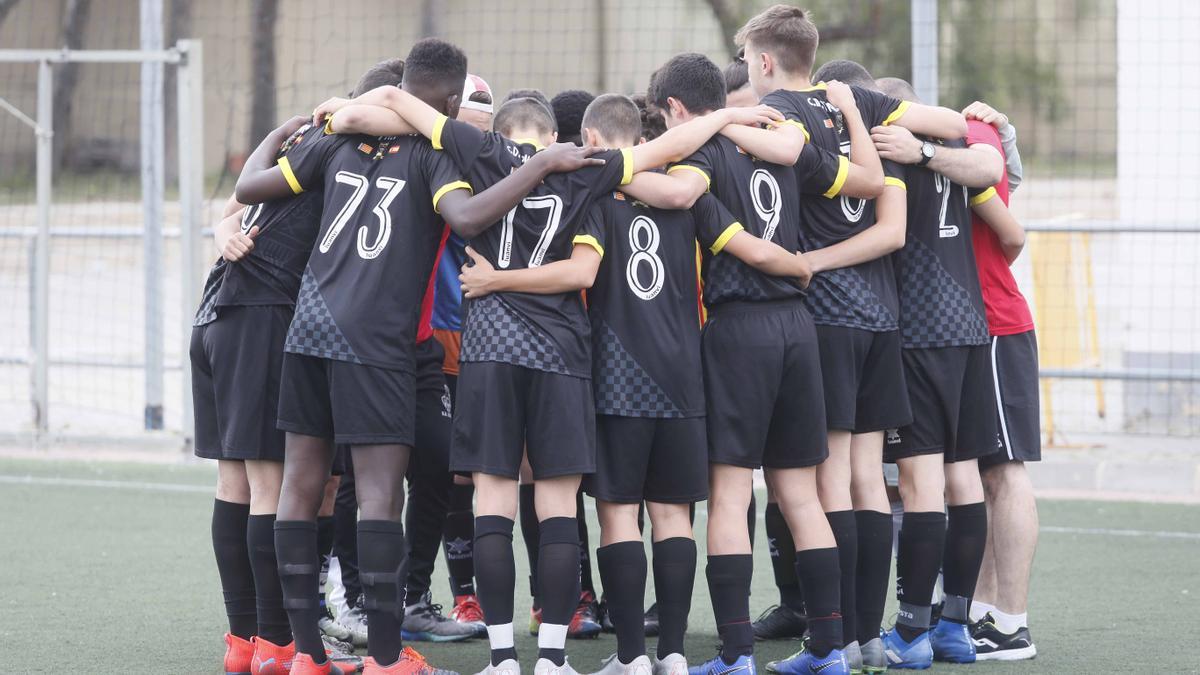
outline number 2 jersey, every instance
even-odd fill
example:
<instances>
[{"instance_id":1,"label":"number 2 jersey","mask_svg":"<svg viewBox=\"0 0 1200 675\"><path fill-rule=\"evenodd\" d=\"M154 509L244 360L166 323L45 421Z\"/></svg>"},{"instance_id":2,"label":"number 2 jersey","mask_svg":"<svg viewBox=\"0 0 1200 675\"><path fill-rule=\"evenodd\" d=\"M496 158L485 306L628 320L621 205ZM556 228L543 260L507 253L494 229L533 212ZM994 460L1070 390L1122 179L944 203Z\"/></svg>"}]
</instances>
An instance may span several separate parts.
<instances>
[{"instance_id":1,"label":"number 2 jersey","mask_svg":"<svg viewBox=\"0 0 1200 675\"><path fill-rule=\"evenodd\" d=\"M259 227L254 249L247 256L233 264L220 257L212 267L205 284L201 302L194 321L196 327L215 321L221 307L282 305L290 307L295 304L303 271L320 225L323 195L320 189L256 205L249 206L243 211L241 229L245 234L254 226ZM279 150L279 157L297 153L299 148L321 142L322 133L307 124L290 137Z\"/></svg>"},{"instance_id":2,"label":"number 2 jersey","mask_svg":"<svg viewBox=\"0 0 1200 675\"><path fill-rule=\"evenodd\" d=\"M295 313L285 346L287 352L415 373L413 350L424 298L446 226L436 210L439 199L455 189L470 189L450 160L434 150L427 140L418 136L385 137L325 135L320 141L297 149L278 162L292 189L297 194L324 186L323 216L320 230L303 276Z\"/></svg>"},{"instance_id":3,"label":"number 2 jersey","mask_svg":"<svg viewBox=\"0 0 1200 675\"><path fill-rule=\"evenodd\" d=\"M811 195L800 203L802 218L801 241L807 250L826 248L853 236L876 223L875 201L840 195L849 169L850 137L842 111L828 101L824 82L805 90L778 90L763 98L762 103L776 108L788 119L804 127L808 146L836 154L839 165L833 181L808 183L801 177L801 190ZM808 306L816 323L879 332L895 330L899 327L899 311L893 266L889 255L859 264L816 274L808 290ZM850 86L866 128L889 124L903 115L909 104L873 90ZM897 164L884 161L885 180L903 186L903 171Z\"/></svg>"},{"instance_id":4,"label":"number 2 jersey","mask_svg":"<svg viewBox=\"0 0 1200 675\"><path fill-rule=\"evenodd\" d=\"M923 167L907 166L908 204L907 238L904 247L895 254L895 269L900 301L900 325L904 348L926 348L981 345L990 342L981 289L973 250L970 208L996 196L995 188L969 189L954 183L944 176ZM945 141L929 139L935 143L957 148L967 147L961 139Z\"/></svg>"},{"instance_id":5,"label":"number 2 jersey","mask_svg":"<svg viewBox=\"0 0 1200 675\"><path fill-rule=\"evenodd\" d=\"M593 385L597 413L629 417L680 418L705 416L705 405L700 353L700 324L696 234L714 241L737 221L712 195L703 195L690 211L653 209L619 192L597 199L574 242L591 246L603 257L594 285L587 293L588 311L592 329Z\"/></svg>"},{"instance_id":6,"label":"number 2 jersey","mask_svg":"<svg viewBox=\"0 0 1200 675\"><path fill-rule=\"evenodd\" d=\"M463 362L501 362L543 371L586 378L592 377L588 320L579 293L539 294L504 292L468 301L460 357ZM530 268L571 257L573 239L594 199L632 180L632 156L629 149L596 153L606 164L548 176L502 220L471 240L470 245L498 270ZM432 145L454 161L477 190L486 190L517 169L542 148L532 141L512 141L494 132L482 132L471 125L441 117L436 124Z\"/></svg>"}]
</instances>

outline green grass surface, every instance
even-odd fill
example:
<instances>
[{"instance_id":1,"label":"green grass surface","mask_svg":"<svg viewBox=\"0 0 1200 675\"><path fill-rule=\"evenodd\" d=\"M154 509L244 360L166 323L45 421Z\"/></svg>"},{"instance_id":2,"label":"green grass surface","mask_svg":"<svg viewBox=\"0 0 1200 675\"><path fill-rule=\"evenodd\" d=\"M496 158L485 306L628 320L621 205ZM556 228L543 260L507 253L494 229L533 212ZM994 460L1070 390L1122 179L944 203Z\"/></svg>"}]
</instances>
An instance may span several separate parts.
<instances>
[{"instance_id":1,"label":"green grass surface","mask_svg":"<svg viewBox=\"0 0 1200 675\"><path fill-rule=\"evenodd\" d=\"M0 567L7 581L0 621L0 637L13 655L10 672L149 673L219 673L224 619L209 537L213 467L204 465L165 466L0 460L0 496L6 509L0 521ZM1182 506L1117 503L1042 501L1042 532L1035 571L1030 612L1033 632L1040 654L1034 662L949 667L939 664L930 672L1025 673L1200 672L1200 662L1192 652L1200 591L1200 508ZM693 660L711 656L716 640L702 570L698 578L687 646ZM436 665L472 674L482 666L487 653L485 641L454 645L415 645ZM758 535L752 611L759 612L776 599L762 532ZM572 662L581 671L595 670L600 659L616 650L613 637L568 644ZM797 643L759 643L759 663L788 655ZM517 647L531 666L537 643L522 630ZM518 583L518 624L529 604L526 583ZM434 593L446 599L446 574L440 566L434 578ZM1075 531L1090 528L1136 531L1141 534ZM518 579L525 580L523 551L518 548ZM18 477L31 477L30 483L13 482Z\"/></svg>"}]
</instances>

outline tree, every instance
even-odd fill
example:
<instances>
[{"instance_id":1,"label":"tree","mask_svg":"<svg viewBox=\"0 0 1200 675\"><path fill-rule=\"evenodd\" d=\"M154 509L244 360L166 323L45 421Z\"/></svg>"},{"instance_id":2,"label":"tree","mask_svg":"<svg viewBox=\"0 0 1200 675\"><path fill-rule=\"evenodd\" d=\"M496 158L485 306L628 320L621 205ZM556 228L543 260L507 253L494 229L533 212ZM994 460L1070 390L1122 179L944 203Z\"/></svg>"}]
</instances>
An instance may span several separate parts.
<instances>
[{"instance_id":1,"label":"tree","mask_svg":"<svg viewBox=\"0 0 1200 675\"><path fill-rule=\"evenodd\" d=\"M75 62L67 62L58 67L54 77L53 96L55 115L55 141L53 145L53 164L56 169L62 169L66 155L66 150L72 146L74 97L78 82L79 64ZM69 49L83 49L84 36L92 4L91 0L65 0L60 36L60 43Z\"/></svg>"},{"instance_id":2,"label":"tree","mask_svg":"<svg viewBox=\"0 0 1200 675\"><path fill-rule=\"evenodd\" d=\"M9 13L16 5L21 0L0 0L0 24L2 26Z\"/></svg>"},{"instance_id":3,"label":"tree","mask_svg":"<svg viewBox=\"0 0 1200 675\"><path fill-rule=\"evenodd\" d=\"M276 118L276 99L275 30L278 18L277 0L252 0L251 77L251 101L248 149L253 149L279 122Z\"/></svg>"},{"instance_id":4,"label":"tree","mask_svg":"<svg viewBox=\"0 0 1200 675\"><path fill-rule=\"evenodd\" d=\"M167 185L173 183L177 177L177 161L179 149L177 145L177 126L175 122L178 112L178 105L176 89L177 75L177 68L169 65L164 72L165 157L165 173ZM166 32L166 47L173 47L180 40L192 37L192 0L170 0L168 22Z\"/></svg>"}]
</instances>

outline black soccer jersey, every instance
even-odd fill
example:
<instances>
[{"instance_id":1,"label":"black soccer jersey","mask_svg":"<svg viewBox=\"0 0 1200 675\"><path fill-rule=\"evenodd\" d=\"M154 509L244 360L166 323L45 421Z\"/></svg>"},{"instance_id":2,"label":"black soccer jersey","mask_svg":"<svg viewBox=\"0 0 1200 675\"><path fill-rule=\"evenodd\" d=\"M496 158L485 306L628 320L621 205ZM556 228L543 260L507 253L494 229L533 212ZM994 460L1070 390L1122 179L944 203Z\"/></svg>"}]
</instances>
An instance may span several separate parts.
<instances>
[{"instance_id":1,"label":"black soccer jersey","mask_svg":"<svg viewBox=\"0 0 1200 675\"><path fill-rule=\"evenodd\" d=\"M801 200L802 225L801 240L806 249L824 248L848 239L876 222L874 201L840 195L847 174L851 141L842 111L828 101L824 82L809 89L800 91L776 90L763 99L763 104L775 107L790 121L798 122L805 131L808 145L837 154L840 162L839 171L834 181L811 186L807 191L812 197ZM809 289L808 305L817 324L841 326L879 332L894 330L898 327L898 304L893 267L889 255L857 265L821 273L815 276ZM865 88L850 86L867 129L888 124L901 116L907 108L908 103ZM902 182L897 165L885 162L885 175Z\"/></svg>"},{"instance_id":2,"label":"black soccer jersey","mask_svg":"<svg viewBox=\"0 0 1200 675\"><path fill-rule=\"evenodd\" d=\"M301 277L320 224L323 194L319 189L249 207L243 211L241 229L244 234L254 226L259 226L254 248L248 256L233 264L219 257L209 273L194 325L203 325L215 320L220 307L233 306L294 305L300 287ZM279 157L297 152L300 146L336 143L335 137L327 136L307 125L291 136L280 150Z\"/></svg>"},{"instance_id":3,"label":"black soccer jersey","mask_svg":"<svg viewBox=\"0 0 1200 675\"><path fill-rule=\"evenodd\" d=\"M545 371L582 377L591 377L588 320L579 293L555 294L495 293L476 300L468 300L460 357L463 362L496 361ZM594 199L632 180L632 158L629 150L601 152L594 156L605 160L604 166L590 166L571 172L550 175L501 221L470 241L470 245L498 269L523 269L570 258L572 241ZM511 141L496 133L485 133L468 124L441 117L435 128L433 146L447 154L478 190L487 189L511 173L541 149L534 141Z\"/></svg>"},{"instance_id":4,"label":"black soccer jersey","mask_svg":"<svg viewBox=\"0 0 1200 675\"><path fill-rule=\"evenodd\" d=\"M981 291L972 244L970 207L988 200L996 194L994 189L969 190L926 168L910 166L906 168L908 192L908 222L905 246L896 254L895 269L900 301L900 324L904 348L921 348L988 344L989 337ZM957 139L950 141L934 141L950 147L965 147L965 142Z\"/></svg>"},{"instance_id":5,"label":"black soccer jersey","mask_svg":"<svg viewBox=\"0 0 1200 675\"><path fill-rule=\"evenodd\" d=\"M598 199L573 242L593 246L603 258L594 284L587 294L592 333L594 391L597 413L631 417L670 418L697 417L705 414L700 348L696 222L703 222L707 231L722 232L737 221L712 195L704 195L690 211L653 209L618 192Z\"/></svg>"},{"instance_id":6,"label":"black soccer jersey","mask_svg":"<svg viewBox=\"0 0 1200 675\"><path fill-rule=\"evenodd\" d=\"M332 143L299 148L279 161L284 174L295 193L324 186L323 222L306 268L285 349L293 353L409 372L414 370L412 351L424 298L445 225L437 213L437 203L447 192L468 187L451 161L419 136L385 137L350 135Z\"/></svg>"}]
</instances>

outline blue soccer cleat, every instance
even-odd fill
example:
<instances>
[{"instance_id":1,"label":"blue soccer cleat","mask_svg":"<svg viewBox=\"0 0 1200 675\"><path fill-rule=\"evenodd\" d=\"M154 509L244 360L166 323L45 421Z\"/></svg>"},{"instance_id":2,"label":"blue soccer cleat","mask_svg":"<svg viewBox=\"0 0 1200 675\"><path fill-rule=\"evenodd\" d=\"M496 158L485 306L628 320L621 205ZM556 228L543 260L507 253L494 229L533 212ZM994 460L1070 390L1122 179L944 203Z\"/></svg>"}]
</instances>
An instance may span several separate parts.
<instances>
[{"instance_id":1,"label":"blue soccer cleat","mask_svg":"<svg viewBox=\"0 0 1200 675\"><path fill-rule=\"evenodd\" d=\"M968 625L941 619L930 632L930 638L934 659L938 661L957 663L972 663L976 661L976 650Z\"/></svg>"},{"instance_id":2,"label":"blue soccer cleat","mask_svg":"<svg viewBox=\"0 0 1200 675\"><path fill-rule=\"evenodd\" d=\"M889 668L908 669L918 669L923 670L931 667L933 659L933 653L928 632L922 633L910 643L905 641L894 628L882 637L884 654L887 658Z\"/></svg>"},{"instance_id":3,"label":"blue soccer cleat","mask_svg":"<svg viewBox=\"0 0 1200 675\"><path fill-rule=\"evenodd\" d=\"M738 657L733 664L726 664L718 653L714 658L701 664L688 668L688 675L758 675L753 655L746 655Z\"/></svg>"},{"instance_id":4,"label":"blue soccer cleat","mask_svg":"<svg viewBox=\"0 0 1200 675\"><path fill-rule=\"evenodd\" d=\"M804 649L784 660L775 662L768 665L768 670L779 675L849 675L851 671L843 650L832 650L824 657L817 657L811 652Z\"/></svg>"}]
</instances>

